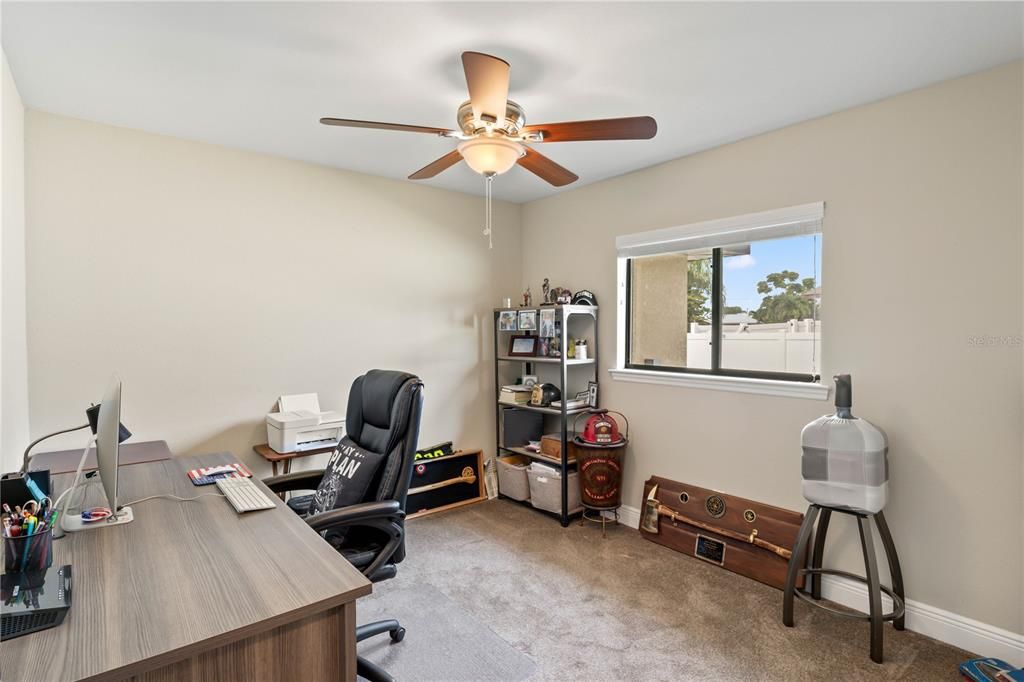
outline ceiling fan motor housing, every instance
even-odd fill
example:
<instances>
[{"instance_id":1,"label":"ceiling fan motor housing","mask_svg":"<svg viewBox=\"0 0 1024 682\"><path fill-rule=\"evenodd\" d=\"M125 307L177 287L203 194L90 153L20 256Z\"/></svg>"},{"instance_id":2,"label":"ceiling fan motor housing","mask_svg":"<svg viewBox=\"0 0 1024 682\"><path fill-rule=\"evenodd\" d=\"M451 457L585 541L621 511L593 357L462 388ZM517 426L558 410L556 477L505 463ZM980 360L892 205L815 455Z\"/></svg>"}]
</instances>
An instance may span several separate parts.
<instances>
[{"instance_id":1,"label":"ceiling fan motor housing","mask_svg":"<svg viewBox=\"0 0 1024 682\"><path fill-rule=\"evenodd\" d=\"M501 125L492 125L492 132L503 133L510 137L519 137L521 131L525 124L525 114L523 108L513 100L507 100L505 118ZM458 108L457 119L459 127L465 135L470 136L487 131L486 126L478 125L479 122L475 120L471 101L467 100Z\"/></svg>"}]
</instances>

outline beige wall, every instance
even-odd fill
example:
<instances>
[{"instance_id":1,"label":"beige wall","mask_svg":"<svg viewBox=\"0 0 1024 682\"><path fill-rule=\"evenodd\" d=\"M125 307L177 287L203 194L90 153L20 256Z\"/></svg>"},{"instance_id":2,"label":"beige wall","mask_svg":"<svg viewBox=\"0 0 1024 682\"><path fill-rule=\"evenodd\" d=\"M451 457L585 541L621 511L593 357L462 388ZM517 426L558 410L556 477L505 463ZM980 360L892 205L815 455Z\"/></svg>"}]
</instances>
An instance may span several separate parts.
<instances>
[{"instance_id":1,"label":"beige wall","mask_svg":"<svg viewBox=\"0 0 1024 682\"><path fill-rule=\"evenodd\" d=\"M26 314L24 108L5 55L0 58L2 74L0 138L0 170L2 228L0 235L0 387L0 469L5 472L16 470L21 464L21 453L29 443Z\"/></svg>"},{"instance_id":2,"label":"beige wall","mask_svg":"<svg viewBox=\"0 0 1024 682\"><path fill-rule=\"evenodd\" d=\"M891 497L886 512L902 557L909 598L1017 632L1022 632L1022 350L1019 343L980 347L971 344L973 336L1018 337L1022 334L1022 67L1020 62L767 134L525 205L523 211L524 285L537 286L544 276L565 287L593 289L602 305L601 357L615 358L615 235L824 200L826 204L823 267L824 375L852 372L856 413L884 428L890 437ZM602 371L602 403L629 416L633 438L626 476L626 504L639 506L642 480L655 473L800 510L799 433L805 423L830 410L826 402L618 382ZM837 519L829 552L847 570L863 570L852 524Z\"/></svg>"},{"instance_id":3,"label":"beige wall","mask_svg":"<svg viewBox=\"0 0 1024 682\"><path fill-rule=\"evenodd\" d=\"M519 206L495 202L495 248L490 252L482 232L483 200L477 197L30 111L27 118L29 360L33 434L81 422L83 408L100 396L112 371L124 381L124 421L138 440L166 438L177 453L228 450L252 463L250 445L267 440L263 418L280 394L318 392L325 409L344 409L349 385L358 374L375 366L417 372L427 385L421 443L453 439L459 446L493 448L493 423L489 374L491 311L502 296L519 289ZM80 433L64 444L79 445Z\"/></svg>"}]
</instances>

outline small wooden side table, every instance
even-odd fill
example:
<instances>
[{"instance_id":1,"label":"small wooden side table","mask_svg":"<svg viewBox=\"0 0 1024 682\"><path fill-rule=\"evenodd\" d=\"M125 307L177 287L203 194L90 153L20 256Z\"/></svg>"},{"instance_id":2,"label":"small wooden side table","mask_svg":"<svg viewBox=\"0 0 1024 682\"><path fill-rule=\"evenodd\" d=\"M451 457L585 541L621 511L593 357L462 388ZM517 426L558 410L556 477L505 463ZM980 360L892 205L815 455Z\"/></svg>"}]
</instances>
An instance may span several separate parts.
<instances>
[{"instance_id":1,"label":"small wooden side table","mask_svg":"<svg viewBox=\"0 0 1024 682\"><path fill-rule=\"evenodd\" d=\"M272 471L274 476L278 476L278 463L283 461L283 474L290 474L291 462L294 459L331 452L335 449L333 446L296 452L284 453L279 453L272 449L267 443L253 446L253 451L272 464Z\"/></svg>"}]
</instances>

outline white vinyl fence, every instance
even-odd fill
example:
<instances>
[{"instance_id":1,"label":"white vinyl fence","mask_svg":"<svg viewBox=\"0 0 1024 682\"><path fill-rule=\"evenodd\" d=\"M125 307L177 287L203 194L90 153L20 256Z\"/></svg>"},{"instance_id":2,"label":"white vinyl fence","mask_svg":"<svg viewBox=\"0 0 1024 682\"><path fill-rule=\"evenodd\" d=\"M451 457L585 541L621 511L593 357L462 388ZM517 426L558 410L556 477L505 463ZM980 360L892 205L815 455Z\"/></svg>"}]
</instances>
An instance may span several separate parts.
<instances>
[{"instance_id":1,"label":"white vinyl fence","mask_svg":"<svg viewBox=\"0 0 1024 682\"><path fill-rule=\"evenodd\" d=\"M723 329L722 366L732 369L744 369L812 374L818 373L821 362L821 323L808 320L779 324L726 325ZM687 334L687 366L698 368L711 368L711 327L693 325L691 332Z\"/></svg>"}]
</instances>

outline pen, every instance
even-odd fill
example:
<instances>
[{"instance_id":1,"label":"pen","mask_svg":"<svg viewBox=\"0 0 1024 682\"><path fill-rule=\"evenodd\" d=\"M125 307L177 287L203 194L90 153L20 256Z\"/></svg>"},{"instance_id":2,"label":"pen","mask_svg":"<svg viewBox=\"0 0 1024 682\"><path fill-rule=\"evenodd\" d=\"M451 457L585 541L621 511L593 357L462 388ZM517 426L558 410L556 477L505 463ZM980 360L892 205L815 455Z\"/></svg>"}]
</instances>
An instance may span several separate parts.
<instances>
[{"instance_id":1,"label":"pen","mask_svg":"<svg viewBox=\"0 0 1024 682\"><path fill-rule=\"evenodd\" d=\"M27 565L29 554L29 550L32 544L33 538L30 537L35 524L34 521L34 517L30 517L28 521L25 546L23 553L21 565L22 566L21 570L24 571Z\"/></svg>"}]
</instances>

